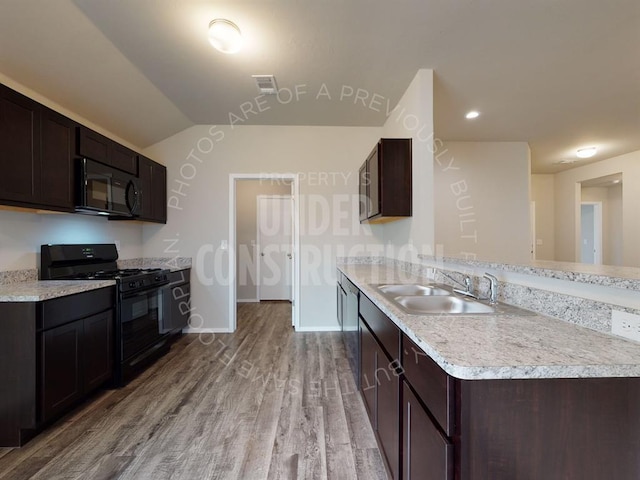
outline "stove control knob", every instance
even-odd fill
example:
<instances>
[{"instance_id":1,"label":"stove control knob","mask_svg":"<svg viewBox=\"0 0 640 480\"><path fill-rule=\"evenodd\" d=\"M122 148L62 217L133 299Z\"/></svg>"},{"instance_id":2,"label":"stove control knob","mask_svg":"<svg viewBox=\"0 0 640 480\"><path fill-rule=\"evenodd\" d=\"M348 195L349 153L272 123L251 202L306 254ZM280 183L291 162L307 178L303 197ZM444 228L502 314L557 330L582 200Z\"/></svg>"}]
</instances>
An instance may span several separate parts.
<instances>
[{"instance_id":1,"label":"stove control knob","mask_svg":"<svg viewBox=\"0 0 640 480\"><path fill-rule=\"evenodd\" d=\"M136 287L136 283L132 281L133 282L129 282L129 286L130 288L134 288Z\"/></svg>"}]
</instances>

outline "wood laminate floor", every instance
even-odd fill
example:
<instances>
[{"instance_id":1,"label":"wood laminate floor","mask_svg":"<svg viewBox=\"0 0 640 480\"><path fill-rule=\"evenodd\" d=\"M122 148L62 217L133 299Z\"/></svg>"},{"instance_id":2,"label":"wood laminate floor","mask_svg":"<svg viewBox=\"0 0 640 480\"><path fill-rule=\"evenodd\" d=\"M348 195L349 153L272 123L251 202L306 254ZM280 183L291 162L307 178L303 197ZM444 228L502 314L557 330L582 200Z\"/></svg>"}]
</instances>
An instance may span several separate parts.
<instances>
[{"instance_id":1,"label":"wood laminate floor","mask_svg":"<svg viewBox=\"0 0 640 480\"><path fill-rule=\"evenodd\" d=\"M40 479L143 480L179 479L190 480L213 479L387 479L386 473L362 401L356 390L339 333L294 333L290 323L290 304L278 302L240 304L238 311L238 329L234 334L186 335L173 346L171 352L123 389L101 392L20 449L0 449L0 480Z\"/></svg>"}]
</instances>

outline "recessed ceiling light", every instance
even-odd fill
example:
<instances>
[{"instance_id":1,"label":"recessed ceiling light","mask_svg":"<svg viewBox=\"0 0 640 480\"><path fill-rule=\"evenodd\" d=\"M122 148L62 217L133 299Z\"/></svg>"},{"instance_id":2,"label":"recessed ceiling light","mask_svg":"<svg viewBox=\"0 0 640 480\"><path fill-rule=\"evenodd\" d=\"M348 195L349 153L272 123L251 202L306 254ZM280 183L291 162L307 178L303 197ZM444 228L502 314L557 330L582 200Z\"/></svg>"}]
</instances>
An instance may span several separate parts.
<instances>
[{"instance_id":1,"label":"recessed ceiling light","mask_svg":"<svg viewBox=\"0 0 640 480\"><path fill-rule=\"evenodd\" d=\"M480 114L478 111L469 111L465 116L466 119L473 119L477 118Z\"/></svg>"},{"instance_id":2,"label":"recessed ceiling light","mask_svg":"<svg viewBox=\"0 0 640 480\"><path fill-rule=\"evenodd\" d=\"M240 49L242 45L242 37L239 27L234 23L225 19L215 19L210 22L208 34L209 41L214 48L224 53L230 54L237 53Z\"/></svg>"},{"instance_id":3,"label":"recessed ceiling light","mask_svg":"<svg viewBox=\"0 0 640 480\"><path fill-rule=\"evenodd\" d=\"M588 147L586 148L578 149L575 155L579 158L589 158L594 156L597 152L597 148L595 147Z\"/></svg>"}]
</instances>

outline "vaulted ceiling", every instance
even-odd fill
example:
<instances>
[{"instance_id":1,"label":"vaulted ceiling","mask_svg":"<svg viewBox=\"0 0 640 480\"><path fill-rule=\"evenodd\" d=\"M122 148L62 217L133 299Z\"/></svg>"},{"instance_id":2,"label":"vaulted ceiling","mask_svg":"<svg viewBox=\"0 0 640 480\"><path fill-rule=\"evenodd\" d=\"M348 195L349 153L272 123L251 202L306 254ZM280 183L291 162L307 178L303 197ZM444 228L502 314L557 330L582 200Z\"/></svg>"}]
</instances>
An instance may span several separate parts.
<instances>
[{"instance_id":1,"label":"vaulted ceiling","mask_svg":"<svg viewBox=\"0 0 640 480\"><path fill-rule=\"evenodd\" d=\"M435 135L449 141L528 141L531 147L534 172L553 172L568 166L556 163L573 157L576 147L598 145L597 160L640 149L640 3L636 0L400 0L391 2L384 0L227 0L3 0L0 4L0 73L89 119L142 148L195 124L241 124L381 126L419 68L432 68L435 73ZM220 54L209 45L206 34L210 19L224 17L238 23L246 40L243 50L235 55ZM252 74L275 74L282 96L260 98ZM465 120L464 113L473 108L482 113L475 121Z\"/></svg>"}]
</instances>

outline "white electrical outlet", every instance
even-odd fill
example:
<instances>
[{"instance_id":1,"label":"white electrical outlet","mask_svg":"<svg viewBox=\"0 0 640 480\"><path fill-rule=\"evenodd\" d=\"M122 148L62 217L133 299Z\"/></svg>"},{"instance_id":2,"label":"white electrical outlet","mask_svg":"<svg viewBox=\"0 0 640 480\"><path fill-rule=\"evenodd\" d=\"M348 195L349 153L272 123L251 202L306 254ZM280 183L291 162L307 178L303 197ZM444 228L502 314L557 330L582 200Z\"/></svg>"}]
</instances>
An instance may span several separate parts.
<instances>
[{"instance_id":1,"label":"white electrical outlet","mask_svg":"<svg viewBox=\"0 0 640 480\"><path fill-rule=\"evenodd\" d=\"M620 336L640 342L640 315L637 315L626 312L612 310L612 333Z\"/></svg>"}]
</instances>

